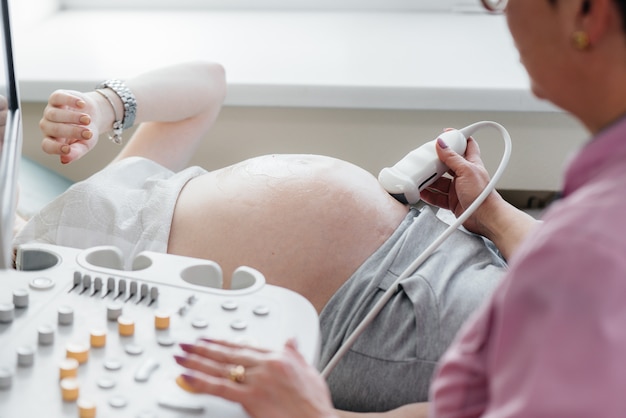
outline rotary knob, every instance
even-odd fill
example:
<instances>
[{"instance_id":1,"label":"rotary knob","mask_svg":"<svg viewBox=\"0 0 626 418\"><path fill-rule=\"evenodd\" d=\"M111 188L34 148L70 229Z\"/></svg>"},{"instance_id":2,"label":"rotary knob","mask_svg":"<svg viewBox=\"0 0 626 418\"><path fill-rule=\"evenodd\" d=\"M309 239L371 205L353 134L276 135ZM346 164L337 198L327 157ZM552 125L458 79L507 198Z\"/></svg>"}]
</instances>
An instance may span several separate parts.
<instances>
[{"instance_id":1,"label":"rotary knob","mask_svg":"<svg viewBox=\"0 0 626 418\"><path fill-rule=\"evenodd\" d=\"M23 367L29 367L33 365L35 357L35 351L33 347L29 346L22 346L17 348L17 362L18 366Z\"/></svg>"},{"instance_id":2,"label":"rotary knob","mask_svg":"<svg viewBox=\"0 0 626 418\"><path fill-rule=\"evenodd\" d=\"M79 413L79 418L96 418L96 406L95 402L85 399L81 398L77 400L77 405Z\"/></svg>"},{"instance_id":3,"label":"rotary knob","mask_svg":"<svg viewBox=\"0 0 626 418\"><path fill-rule=\"evenodd\" d=\"M134 335L135 329L135 321L130 318L121 316L117 319L118 325L118 331L121 336L128 337Z\"/></svg>"},{"instance_id":4,"label":"rotary knob","mask_svg":"<svg viewBox=\"0 0 626 418\"><path fill-rule=\"evenodd\" d=\"M59 368L59 373L60 379L73 378L77 377L77 373L79 365L79 362L74 358L66 358L61 361Z\"/></svg>"},{"instance_id":5,"label":"rotary knob","mask_svg":"<svg viewBox=\"0 0 626 418\"><path fill-rule=\"evenodd\" d=\"M76 378L65 378L60 381L61 392L62 394L62 399L67 402L73 402L77 400L79 395L79 387L78 382Z\"/></svg>"},{"instance_id":6,"label":"rotary knob","mask_svg":"<svg viewBox=\"0 0 626 418\"><path fill-rule=\"evenodd\" d=\"M16 308L26 308L29 304L29 294L27 290L25 289L17 289L13 291L13 303Z\"/></svg>"},{"instance_id":7,"label":"rotary knob","mask_svg":"<svg viewBox=\"0 0 626 418\"><path fill-rule=\"evenodd\" d=\"M110 321L115 321L122 315L122 311L123 307L121 304L117 303L113 304L111 304L107 306L107 319Z\"/></svg>"},{"instance_id":8,"label":"rotary knob","mask_svg":"<svg viewBox=\"0 0 626 418\"><path fill-rule=\"evenodd\" d=\"M13 376L13 374L10 369L4 367L0 367L0 390L5 390L10 388L12 384Z\"/></svg>"},{"instance_id":9,"label":"rotary knob","mask_svg":"<svg viewBox=\"0 0 626 418\"><path fill-rule=\"evenodd\" d=\"M1 303L0 306L0 323L8 323L12 322L15 316L15 305L12 303Z\"/></svg>"},{"instance_id":10,"label":"rotary knob","mask_svg":"<svg viewBox=\"0 0 626 418\"><path fill-rule=\"evenodd\" d=\"M102 329L93 329L90 333L90 343L91 347L98 348L104 347L106 344L106 331Z\"/></svg>"},{"instance_id":11,"label":"rotary knob","mask_svg":"<svg viewBox=\"0 0 626 418\"><path fill-rule=\"evenodd\" d=\"M54 328L48 325L43 325L38 328L37 333L38 331L38 343L41 345L49 345L53 343L54 341Z\"/></svg>"},{"instance_id":12,"label":"rotary knob","mask_svg":"<svg viewBox=\"0 0 626 418\"><path fill-rule=\"evenodd\" d=\"M155 328L159 330L164 330L169 328L170 324L170 316L168 313L164 312L156 312L154 316L155 322Z\"/></svg>"},{"instance_id":13,"label":"rotary knob","mask_svg":"<svg viewBox=\"0 0 626 418\"><path fill-rule=\"evenodd\" d=\"M74 311L72 307L68 306L62 306L58 308L58 324L61 325L70 325L73 323L74 317Z\"/></svg>"},{"instance_id":14,"label":"rotary knob","mask_svg":"<svg viewBox=\"0 0 626 418\"><path fill-rule=\"evenodd\" d=\"M88 361L89 354L89 347L83 344L68 344L66 347L66 357L76 359L80 365Z\"/></svg>"}]
</instances>

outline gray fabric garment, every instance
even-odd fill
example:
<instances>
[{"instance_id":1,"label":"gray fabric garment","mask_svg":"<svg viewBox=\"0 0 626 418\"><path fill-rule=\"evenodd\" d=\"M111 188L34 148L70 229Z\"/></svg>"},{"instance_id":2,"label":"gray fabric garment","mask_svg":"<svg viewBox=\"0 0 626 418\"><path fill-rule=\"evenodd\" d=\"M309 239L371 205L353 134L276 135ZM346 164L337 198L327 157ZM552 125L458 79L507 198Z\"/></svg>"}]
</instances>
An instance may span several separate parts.
<instances>
[{"instance_id":1,"label":"gray fabric garment","mask_svg":"<svg viewBox=\"0 0 626 418\"><path fill-rule=\"evenodd\" d=\"M199 167L191 167L176 173L150 160L139 157L129 157L112 164L83 181L74 184L67 191L47 205L38 213L33 216L14 239L15 246L25 243L38 242L83 249L101 245L113 245L118 247L125 256L125 269L131 269L133 259L142 251L166 252L174 208L181 190L189 180L207 172Z\"/></svg>"},{"instance_id":2,"label":"gray fabric garment","mask_svg":"<svg viewBox=\"0 0 626 418\"><path fill-rule=\"evenodd\" d=\"M337 365L328 378L335 406L340 409L355 411L385 411L406 404L427 400L430 381L437 361L451 342L460 326L493 290L506 267L505 262L493 248L493 244L480 237L458 230L453 233L434 254L430 256L418 270L401 283L401 290L395 294ZM413 209L388 241L377 250L333 296L320 315L323 342L320 365L320 371L384 292L447 226L427 207L420 212Z\"/></svg>"}]
</instances>

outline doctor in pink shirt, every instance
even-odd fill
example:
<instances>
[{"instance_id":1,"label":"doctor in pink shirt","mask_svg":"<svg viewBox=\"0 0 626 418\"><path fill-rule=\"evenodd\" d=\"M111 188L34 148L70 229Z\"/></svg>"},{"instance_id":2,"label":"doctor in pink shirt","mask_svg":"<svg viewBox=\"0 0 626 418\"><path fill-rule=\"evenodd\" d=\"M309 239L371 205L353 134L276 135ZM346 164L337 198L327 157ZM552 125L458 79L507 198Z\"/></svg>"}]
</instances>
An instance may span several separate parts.
<instances>
[{"instance_id":1,"label":"doctor in pink shirt","mask_svg":"<svg viewBox=\"0 0 626 418\"><path fill-rule=\"evenodd\" d=\"M522 62L530 77L534 94L575 115L590 132L591 138L571 161L563 177L562 198L547 211L540 225L524 216L494 192L464 226L491 239L509 259L511 269L494 294L465 325L441 361L432 383L430 405L418 404L370 417L416 417L427 413L433 417L626 417L626 0L482 0L486 7L503 10ZM208 342L185 348L187 352L206 361L185 376L195 389L240 402L252 417L278 418L337 417L322 378L301 359L291 343L282 352L272 353L216 342ZM441 179L422 198L460 215L488 181L476 144L470 140L465 158L439 143L438 154L456 175L452 181ZM246 377L235 382L222 372L235 364L245 364Z\"/></svg>"},{"instance_id":2,"label":"doctor in pink shirt","mask_svg":"<svg viewBox=\"0 0 626 418\"><path fill-rule=\"evenodd\" d=\"M509 0L506 10L508 24L525 67L531 78L533 92L576 116L594 136L570 162L563 179L562 199L552 206L543 218L543 225L535 229L513 252L509 273L489 302L464 328L442 360L431 389L432 416L444 417L626 417L626 411L626 241L626 45L625 24L626 0ZM515 217L497 219L502 212L485 205L483 213L476 216L475 221L485 235L507 233L507 225L516 226ZM469 162L443 151L448 164L461 176L469 167Z\"/></svg>"}]
</instances>

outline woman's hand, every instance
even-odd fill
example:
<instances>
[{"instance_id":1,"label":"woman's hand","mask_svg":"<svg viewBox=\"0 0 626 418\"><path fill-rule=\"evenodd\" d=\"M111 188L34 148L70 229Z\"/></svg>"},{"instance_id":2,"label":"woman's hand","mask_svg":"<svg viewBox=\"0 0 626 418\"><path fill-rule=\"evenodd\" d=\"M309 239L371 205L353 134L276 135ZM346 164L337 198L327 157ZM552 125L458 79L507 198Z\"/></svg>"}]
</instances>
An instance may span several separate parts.
<instances>
[{"instance_id":1,"label":"woman's hand","mask_svg":"<svg viewBox=\"0 0 626 418\"><path fill-rule=\"evenodd\" d=\"M480 150L476 141L471 138L468 141L465 156L460 155L438 140L436 148L439 159L450 168L450 173L453 178L441 177L421 193L422 199L431 204L451 211L458 217L466 210L484 189L489 182L490 177L480 157ZM499 196L495 190L465 223L464 227L473 232L485 235L485 229L483 219L490 216L486 208L490 206L488 200L498 200Z\"/></svg>"},{"instance_id":2,"label":"woman's hand","mask_svg":"<svg viewBox=\"0 0 626 418\"><path fill-rule=\"evenodd\" d=\"M471 137L468 141L465 156L460 155L440 141L437 142L436 150L439 158L450 170L453 179L441 177L421 193L422 199L428 203L451 211L458 217L468 208L488 184L490 177L480 157L479 145ZM507 202L494 190L467 220L464 225L469 231L482 235L494 242L504 257L508 259L527 234L538 223L535 219L514 207Z\"/></svg>"},{"instance_id":3,"label":"woman's hand","mask_svg":"<svg viewBox=\"0 0 626 418\"><path fill-rule=\"evenodd\" d=\"M98 103L93 96L81 92L65 90L57 90L51 94L40 123L40 128L44 136L42 143L43 152L54 155L59 155L61 163L66 164L79 159L92 149L97 143L99 132L96 121L103 118Z\"/></svg>"},{"instance_id":4,"label":"woman's hand","mask_svg":"<svg viewBox=\"0 0 626 418\"><path fill-rule=\"evenodd\" d=\"M277 352L242 346L222 341L201 340L196 344L180 344L186 355L175 357L177 363L190 370L182 375L184 382L194 391L214 395L240 404L252 418L336 418L337 414L333 409L328 388L320 374L301 356L292 340L286 343L283 350Z\"/></svg>"}]
</instances>

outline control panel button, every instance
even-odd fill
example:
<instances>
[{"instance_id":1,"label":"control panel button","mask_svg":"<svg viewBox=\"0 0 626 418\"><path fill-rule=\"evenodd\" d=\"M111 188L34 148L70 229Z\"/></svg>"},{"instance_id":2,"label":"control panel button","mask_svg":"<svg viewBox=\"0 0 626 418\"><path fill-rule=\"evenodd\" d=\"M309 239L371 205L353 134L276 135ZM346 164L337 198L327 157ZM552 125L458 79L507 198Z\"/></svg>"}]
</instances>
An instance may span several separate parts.
<instances>
[{"instance_id":1,"label":"control panel button","mask_svg":"<svg viewBox=\"0 0 626 418\"><path fill-rule=\"evenodd\" d=\"M203 329L208 327L209 324L208 321L202 318L197 318L193 320L191 324L193 328L199 329Z\"/></svg>"},{"instance_id":2,"label":"control panel button","mask_svg":"<svg viewBox=\"0 0 626 418\"><path fill-rule=\"evenodd\" d=\"M106 290L107 290L106 294L108 294L114 292L115 288L115 284L116 282L114 278L112 277L108 277L107 279L106 286Z\"/></svg>"},{"instance_id":3,"label":"control panel button","mask_svg":"<svg viewBox=\"0 0 626 418\"><path fill-rule=\"evenodd\" d=\"M204 405L192 403L188 401L179 399L171 398L165 398L158 401L158 405L162 407L184 413L192 413L196 414L203 413L205 409Z\"/></svg>"},{"instance_id":4,"label":"control panel button","mask_svg":"<svg viewBox=\"0 0 626 418\"><path fill-rule=\"evenodd\" d=\"M78 368L80 363L74 358L65 358L60 362L59 367L59 376L61 380L67 378L73 378L77 377Z\"/></svg>"},{"instance_id":5,"label":"control panel button","mask_svg":"<svg viewBox=\"0 0 626 418\"><path fill-rule=\"evenodd\" d=\"M254 314L258 316L267 316L270 312L270 310L268 306L264 305L260 305L256 307L255 307L253 311Z\"/></svg>"},{"instance_id":6,"label":"control panel button","mask_svg":"<svg viewBox=\"0 0 626 418\"><path fill-rule=\"evenodd\" d=\"M134 335L135 331L135 323L133 319L123 316L117 317L118 327L118 331L120 336L129 337Z\"/></svg>"},{"instance_id":7,"label":"control panel button","mask_svg":"<svg viewBox=\"0 0 626 418\"><path fill-rule=\"evenodd\" d=\"M101 329L92 329L90 333L90 343L91 347L96 348L101 348L105 346L106 344L106 337L107 335L105 330Z\"/></svg>"},{"instance_id":8,"label":"control panel button","mask_svg":"<svg viewBox=\"0 0 626 418\"><path fill-rule=\"evenodd\" d=\"M71 343L66 346L66 357L75 359L80 363L78 364L83 364L87 362L89 357L89 347L86 345L78 343Z\"/></svg>"},{"instance_id":9,"label":"control panel button","mask_svg":"<svg viewBox=\"0 0 626 418\"><path fill-rule=\"evenodd\" d=\"M224 310L229 311L233 311L237 309L238 307L238 303L232 300L226 300L228 301L224 301L221 306Z\"/></svg>"},{"instance_id":10,"label":"control panel button","mask_svg":"<svg viewBox=\"0 0 626 418\"><path fill-rule=\"evenodd\" d=\"M131 281L129 285L129 298L134 296L138 295L138 283L135 281Z\"/></svg>"},{"instance_id":11,"label":"control panel button","mask_svg":"<svg viewBox=\"0 0 626 418\"><path fill-rule=\"evenodd\" d=\"M96 406L95 402L85 399L81 398L77 400L77 405L79 414L79 418L96 418Z\"/></svg>"},{"instance_id":12,"label":"control panel button","mask_svg":"<svg viewBox=\"0 0 626 418\"><path fill-rule=\"evenodd\" d=\"M13 372L8 368L4 367L0 367L0 390L6 390L10 388L12 384L13 376Z\"/></svg>"},{"instance_id":13,"label":"control panel button","mask_svg":"<svg viewBox=\"0 0 626 418\"><path fill-rule=\"evenodd\" d=\"M111 407L118 409L123 408L127 406L128 402L126 398L122 396L116 396L109 398L108 402Z\"/></svg>"},{"instance_id":14,"label":"control panel button","mask_svg":"<svg viewBox=\"0 0 626 418\"><path fill-rule=\"evenodd\" d=\"M150 288L150 296L149 294L150 302L151 304L158 300L159 296L159 289L155 286L154 286Z\"/></svg>"},{"instance_id":15,"label":"control panel button","mask_svg":"<svg viewBox=\"0 0 626 418\"><path fill-rule=\"evenodd\" d=\"M23 367L29 367L34 364L35 354L35 349L30 346L21 346L17 348L17 362L18 366Z\"/></svg>"},{"instance_id":16,"label":"control panel button","mask_svg":"<svg viewBox=\"0 0 626 418\"><path fill-rule=\"evenodd\" d=\"M107 319L110 321L117 321L120 316L122 315L123 309L123 305L119 303L112 303L107 306Z\"/></svg>"},{"instance_id":17,"label":"control panel button","mask_svg":"<svg viewBox=\"0 0 626 418\"><path fill-rule=\"evenodd\" d=\"M124 295L126 291L127 283L125 279L120 279L118 282L118 290L117 295L119 296Z\"/></svg>"},{"instance_id":18,"label":"control panel button","mask_svg":"<svg viewBox=\"0 0 626 418\"><path fill-rule=\"evenodd\" d=\"M0 323L9 323L13 321L15 317L15 305L12 303L0 303Z\"/></svg>"},{"instance_id":19,"label":"control panel button","mask_svg":"<svg viewBox=\"0 0 626 418\"><path fill-rule=\"evenodd\" d=\"M29 286L34 289L39 290L47 290L51 288L55 285L55 282L51 279L47 277L39 277L33 279L29 282Z\"/></svg>"},{"instance_id":20,"label":"control panel button","mask_svg":"<svg viewBox=\"0 0 626 418\"><path fill-rule=\"evenodd\" d=\"M104 362L104 368L110 371L116 371L121 369L123 364L119 361L114 359L109 359Z\"/></svg>"},{"instance_id":21,"label":"control panel button","mask_svg":"<svg viewBox=\"0 0 626 418\"><path fill-rule=\"evenodd\" d=\"M102 290L103 285L103 281L101 277L96 277L94 280L94 286L93 284L94 289L94 293L98 293L101 289Z\"/></svg>"},{"instance_id":22,"label":"control panel button","mask_svg":"<svg viewBox=\"0 0 626 418\"><path fill-rule=\"evenodd\" d=\"M173 346L176 342L177 341L172 337L168 335L161 335L157 336L157 342L160 346L167 347Z\"/></svg>"},{"instance_id":23,"label":"control panel button","mask_svg":"<svg viewBox=\"0 0 626 418\"><path fill-rule=\"evenodd\" d=\"M65 378L60 381L62 399L67 402L73 402L77 400L79 395L79 386L77 378Z\"/></svg>"},{"instance_id":24,"label":"control panel button","mask_svg":"<svg viewBox=\"0 0 626 418\"><path fill-rule=\"evenodd\" d=\"M124 346L124 349L127 354L134 355L140 355L142 354L144 350L142 346L135 344L128 344Z\"/></svg>"},{"instance_id":25,"label":"control panel button","mask_svg":"<svg viewBox=\"0 0 626 418\"><path fill-rule=\"evenodd\" d=\"M75 271L73 275L73 288L80 286L82 280L82 276L81 272L77 271Z\"/></svg>"},{"instance_id":26,"label":"control panel button","mask_svg":"<svg viewBox=\"0 0 626 418\"><path fill-rule=\"evenodd\" d=\"M42 325L37 329L38 337L38 345L51 345L54 341L55 331L53 327L49 325Z\"/></svg>"},{"instance_id":27,"label":"control panel button","mask_svg":"<svg viewBox=\"0 0 626 418\"><path fill-rule=\"evenodd\" d=\"M242 331L246 329L248 325L246 321L239 319L237 320L236 320L231 323L231 327L233 330Z\"/></svg>"},{"instance_id":28,"label":"control panel button","mask_svg":"<svg viewBox=\"0 0 626 418\"><path fill-rule=\"evenodd\" d=\"M97 380L97 386L101 388L102 389L111 389L117 385L116 381L112 379L108 378L104 377L106 378L101 378Z\"/></svg>"},{"instance_id":29,"label":"control panel button","mask_svg":"<svg viewBox=\"0 0 626 418\"><path fill-rule=\"evenodd\" d=\"M134 377L135 381L140 382L144 382L148 381L152 374L159 368L160 364L154 358L149 358L142 363L138 368L135 373Z\"/></svg>"},{"instance_id":30,"label":"control panel button","mask_svg":"<svg viewBox=\"0 0 626 418\"><path fill-rule=\"evenodd\" d=\"M13 303L16 308L24 308L28 307L29 303L29 294L27 290L25 289L17 289L13 291Z\"/></svg>"},{"instance_id":31,"label":"control panel button","mask_svg":"<svg viewBox=\"0 0 626 418\"><path fill-rule=\"evenodd\" d=\"M160 311L162 312L156 312L154 315L155 324L155 328L159 330L164 330L169 328L170 324L170 317L169 313Z\"/></svg>"},{"instance_id":32,"label":"control panel button","mask_svg":"<svg viewBox=\"0 0 626 418\"><path fill-rule=\"evenodd\" d=\"M66 325L70 325L73 323L74 319L74 311L72 307L68 306L62 306L58 308L58 324L66 326Z\"/></svg>"}]
</instances>

